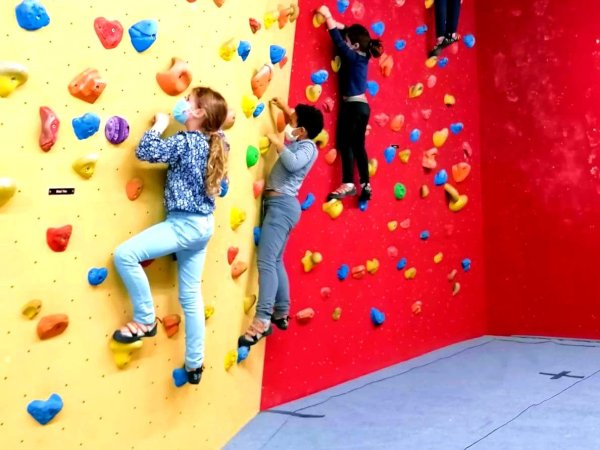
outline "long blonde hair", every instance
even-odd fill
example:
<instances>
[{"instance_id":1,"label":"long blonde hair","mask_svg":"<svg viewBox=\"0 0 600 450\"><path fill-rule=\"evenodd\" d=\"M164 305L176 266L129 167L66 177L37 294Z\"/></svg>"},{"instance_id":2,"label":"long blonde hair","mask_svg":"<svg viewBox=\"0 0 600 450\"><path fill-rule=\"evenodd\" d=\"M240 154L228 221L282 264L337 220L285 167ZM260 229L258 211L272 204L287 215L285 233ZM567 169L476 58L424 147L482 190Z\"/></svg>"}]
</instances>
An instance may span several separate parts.
<instances>
[{"instance_id":1,"label":"long blonde hair","mask_svg":"<svg viewBox=\"0 0 600 450\"><path fill-rule=\"evenodd\" d=\"M226 119L228 109L226 101L221 94L207 87L195 87L193 93L198 107L204 108L206 114L201 128L203 132L209 136L209 145L210 147L205 180L205 190L210 196L218 195L221 189L221 181L225 177L227 169L227 155L223 141L223 136L219 132Z\"/></svg>"}]
</instances>

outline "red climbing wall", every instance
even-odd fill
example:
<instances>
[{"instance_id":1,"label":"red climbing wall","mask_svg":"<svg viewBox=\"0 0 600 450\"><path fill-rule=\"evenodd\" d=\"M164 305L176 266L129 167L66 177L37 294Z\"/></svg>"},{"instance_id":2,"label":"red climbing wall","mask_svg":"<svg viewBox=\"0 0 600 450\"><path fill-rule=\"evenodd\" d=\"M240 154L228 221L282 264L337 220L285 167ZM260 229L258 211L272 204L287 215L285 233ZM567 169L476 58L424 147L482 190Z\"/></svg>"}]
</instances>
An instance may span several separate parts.
<instances>
[{"instance_id":1,"label":"red climbing wall","mask_svg":"<svg viewBox=\"0 0 600 450\"><path fill-rule=\"evenodd\" d=\"M599 122L600 88L600 42L597 24L597 0L570 2L556 0L537 0L529 2L506 0L502 2L480 2L477 13L482 104L490 105L482 111L482 150L486 229L490 237L485 243L487 280L491 332L499 334L525 334L600 338L599 282L597 258L600 253L600 179L598 155L600 142Z\"/></svg>"},{"instance_id":2,"label":"red climbing wall","mask_svg":"<svg viewBox=\"0 0 600 450\"><path fill-rule=\"evenodd\" d=\"M326 194L339 183L341 176L339 160L329 167L324 158L326 151L335 145L333 138L320 155L301 192L301 201L311 191L318 200L305 212L287 247L286 260L292 287L292 314L311 306L317 314L307 325L301 325L294 321L286 333L276 331L268 340L263 385L262 407L266 408L294 399L446 345L483 334L485 330L483 279L478 103L475 49L468 49L462 43L456 46L457 54L446 53L450 62L445 68L425 66L426 48L433 35L417 35L416 28L425 23L433 27L433 10L425 11L422 0L397 1L373 0L365 3L366 13L361 22L368 25L381 20L385 23L384 44L395 63L391 76L384 79L375 60L370 67L370 79L379 83L380 93L370 98L372 130L367 141L370 158L377 158L379 167L373 179L374 198L365 213L359 210L355 199L344 200L344 213L334 221L320 209ZM336 77L331 75L332 46L325 27L314 29L310 10L321 5L317 0L301 1L294 54L290 98L290 103L307 102L304 92L313 71L327 68L330 73L318 105L328 96L337 100ZM434 173L443 168L450 173L452 165L465 160L463 148L465 141L472 150L470 178L460 184L449 181L469 197L469 205L459 213L449 212L443 189L433 185ZM457 135L452 134L440 149L437 169L426 175L421 165L423 151L432 148L432 133L454 122L464 122L464 131ZM336 273L341 264L356 266L373 258L379 259L380 267L375 275L367 274L363 279L338 281ZM405 127L397 133L376 124L374 117L380 113L405 115ZM413 152L407 165L396 156L390 165L385 162L383 151L391 143ZM321 251L324 260L311 273L304 273L300 261L306 250ZM462 33L474 33L474 14L472 2L466 1L460 27ZM425 86L431 73L438 78L434 88L426 87L421 98L408 99L409 86L421 81ZM407 268L416 267L417 273L415 280L407 280L395 265L402 256L408 258ZM376 307L386 314L385 324L375 329L370 320L370 307ZM387 226L389 221L410 219L410 228L389 232ZM452 285L447 278L452 269L458 269L456 280L462 285L458 295L452 296ZM394 185L397 181L406 185L408 193L402 201L394 198ZM326 114L326 127L333 137L335 129L335 114ZM419 143L410 143L409 132L417 127L423 132ZM469 272L461 270L461 260L469 257L474 264ZM432 191L426 199L419 198L419 189L425 183ZM455 107L444 106L445 93L456 96ZM407 40L406 49L395 51L394 42L401 39ZM335 307L342 307L340 321L331 319ZM422 313L413 314L412 304L422 301ZM398 257L388 257L387 250L392 245L398 249ZM330 298L323 298L320 293L322 287L331 287ZM353 23L352 12L348 8L342 21ZM432 259L439 252L443 252L443 261L436 265ZM429 241L420 240L420 233L426 229L430 234ZM335 1L328 4L339 21Z\"/></svg>"}]
</instances>

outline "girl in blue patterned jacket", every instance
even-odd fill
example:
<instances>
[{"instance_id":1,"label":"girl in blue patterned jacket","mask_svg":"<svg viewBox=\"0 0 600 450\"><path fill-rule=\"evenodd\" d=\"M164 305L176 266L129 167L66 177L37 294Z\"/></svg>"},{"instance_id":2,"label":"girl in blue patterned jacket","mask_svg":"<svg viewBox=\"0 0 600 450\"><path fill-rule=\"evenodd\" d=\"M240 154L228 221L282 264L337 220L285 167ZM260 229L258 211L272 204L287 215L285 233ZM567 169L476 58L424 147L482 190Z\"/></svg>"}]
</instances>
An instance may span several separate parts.
<instances>
[{"instance_id":1,"label":"girl in blue patterned jacket","mask_svg":"<svg viewBox=\"0 0 600 450\"><path fill-rule=\"evenodd\" d=\"M186 345L185 366L190 384L199 384L202 375L205 326L204 309L201 291L201 278L206 252L206 246L213 233L215 200L214 196L219 194L221 182L226 172L226 156L222 134L218 132L225 122L228 110L226 102L220 94L207 87L196 87L188 97L178 103L176 117L181 122L185 123L186 130L164 140L160 137L169 124L169 115L160 113L156 114L152 128L144 134L136 151L137 159L154 163L168 163L165 191L166 220L147 229L120 245L114 253L115 265L127 289L133 305L133 320L113 333L113 339L122 343L131 343L145 337L156 336L157 324L149 281L139 262L175 253L177 258L179 299L185 318L185 337Z\"/></svg>"}]
</instances>

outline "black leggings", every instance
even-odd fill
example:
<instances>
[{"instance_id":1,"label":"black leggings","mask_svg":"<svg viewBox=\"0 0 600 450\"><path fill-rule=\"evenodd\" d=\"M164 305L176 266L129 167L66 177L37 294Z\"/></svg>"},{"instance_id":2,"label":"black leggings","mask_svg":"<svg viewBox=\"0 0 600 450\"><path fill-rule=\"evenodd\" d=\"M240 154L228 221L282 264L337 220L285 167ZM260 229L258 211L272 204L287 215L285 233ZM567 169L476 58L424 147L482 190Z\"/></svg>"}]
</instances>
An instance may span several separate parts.
<instances>
[{"instance_id":1,"label":"black leggings","mask_svg":"<svg viewBox=\"0 0 600 450\"><path fill-rule=\"evenodd\" d=\"M336 134L336 143L338 152L341 154L342 162L342 183L354 183L353 161L355 158L361 183L369 183L368 157L365 146L365 134L370 115L370 108L368 104L364 102L346 102L342 101L340 106Z\"/></svg>"},{"instance_id":2,"label":"black leggings","mask_svg":"<svg viewBox=\"0 0 600 450\"><path fill-rule=\"evenodd\" d=\"M460 0L435 0L434 4L435 8L436 36L440 37L452 34L457 31L460 9Z\"/></svg>"}]
</instances>

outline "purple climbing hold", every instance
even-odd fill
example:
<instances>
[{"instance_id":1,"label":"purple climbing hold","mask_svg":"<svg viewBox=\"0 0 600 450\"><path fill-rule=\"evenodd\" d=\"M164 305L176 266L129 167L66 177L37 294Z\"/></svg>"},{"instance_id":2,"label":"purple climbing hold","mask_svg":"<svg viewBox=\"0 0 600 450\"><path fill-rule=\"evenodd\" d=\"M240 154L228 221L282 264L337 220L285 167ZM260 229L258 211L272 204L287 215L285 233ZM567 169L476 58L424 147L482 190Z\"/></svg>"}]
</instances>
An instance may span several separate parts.
<instances>
[{"instance_id":1,"label":"purple climbing hold","mask_svg":"<svg viewBox=\"0 0 600 450\"><path fill-rule=\"evenodd\" d=\"M128 122L124 118L117 116L113 116L107 120L105 127L105 135L108 141L114 144L119 144L123 142L127 139L130 130Z\"/></svg>"}]
</instances>

